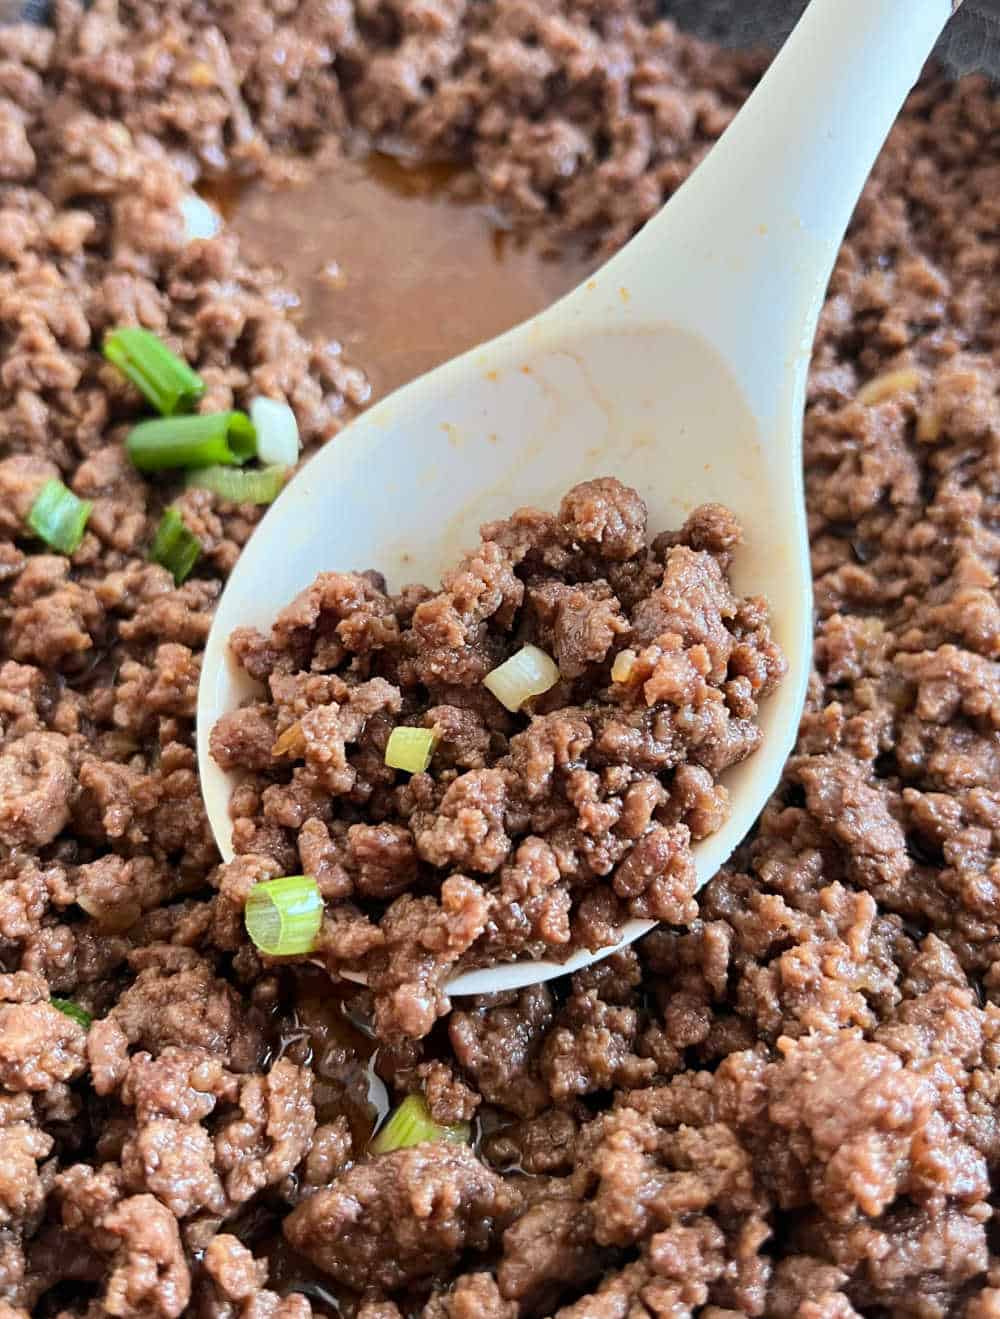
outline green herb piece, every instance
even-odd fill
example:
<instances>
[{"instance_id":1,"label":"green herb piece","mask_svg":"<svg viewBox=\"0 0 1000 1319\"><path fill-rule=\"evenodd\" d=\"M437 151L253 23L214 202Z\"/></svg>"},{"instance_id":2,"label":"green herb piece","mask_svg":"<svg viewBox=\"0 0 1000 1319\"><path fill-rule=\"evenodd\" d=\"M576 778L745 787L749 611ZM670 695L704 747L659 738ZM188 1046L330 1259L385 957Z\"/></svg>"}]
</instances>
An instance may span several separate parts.
<instances>
[{"instance_id":1,"label":"green herb piece","mask_svg":"<svg viewBox=\"0 0 1000 1319\"><path fill-rule=\"evenodd\" d=\"M272 503L284 487L289 469L283 466L275 466L246 470L235 470L230 467L213 466L192 470L186 478L186 487L207 489L230 503L263 505Z\"/></svg>"},{"instance_id":2,"label":"green herb piece","mask_svg":"<svg viewBox=\"0 0 1000 1319\"><path fill-rule=\"evenodd\" d=\"M432 730L421 728L400 726L393 729L388 740L384 755L384 762L388 767L405 771L412 774L424 772L430 764L437 741L435 734Z\"/></svg>"},{"instance_id":3,"label":"green herb piece","mask_svg":"<svg viewBox=\"0 0 1000 1319\"><path fill-rule=\"evenodd\" d=\"M510 712L516 712L531 698L545 693L560 680L560 671L550 656L536 646L527 644L483 679L483 684Z\"/></svg>"},{"instance_id":4,"label":"green herb piece","mask_svg":"<svg viewBox=\"0 0 1000 1319\"><path fill-rule=\"evenodd\" d=\"M116 367L132 382L159 413L164 416L190 412L204 393L205 385L201 377L150 331L137 327L122 327L109 334L105 340L103 350L105 358Z\"/></svg>"},{"instance_id":5,"label":"green herb piece","mask_svg":"<svg viewBox=\"0 0 1000 1319\"><path fill-rule=\"evenodd\" d=\"M430 1142L468 1143L471 1136L470 1123L462 1122L451 1125L440 1125L432 1119L422 1094L414 1093L407 1096L389 1117L373 1139L369 1148L372 1153L381 1154Z\"/></svg>"},{"instance_id":6,"label":"green herb piece","mask_svg":"<svg viewBox=\"0 0 1000 1319\"><path fill-rule=\"evenodd\" d=\"M264 464L282 466L294 466L298 460L300 448L300 437L295 413L288 404L263 396L257 396L250 405L250 416L258 435L258 458Z\"/></svg>"},{"instance_id":7,"label":"green herb piece","mask_svg":"<svg viewBox=\"0 0 1000 1319\"><path fill-rule=\"evenodd\" d=\"M131 460L138 471L149 472L177 468L201 468L214 464L231 465L244 463L256 454L256 434L250 419L239 410L195 415L162 417L139 423L129 434L126 445Z\"/></svg>"},{"instance_id":8,"label":"green herb piece","mask_svg":"<svg viewBox=\"0 0 1000 1319\"><path fill-rule=\"evenodd\" d=\"M92 1015L72 1000L60 998L50 998L50 1005L74 1021L85 1030L89 1029L93 1020Z\"/></svg>"},{"instance_id":9,"label":"green herb piece","mask_svg":"<svg viewBox=\"0 0 1000 1319\"><path fill-rule=\"evenodd\" d=\"M152 544L149 554L150 560L161 565L170 571L177 586L181 585L187 578L201 554L201 542L188 528L176 508L171 507L165 510Z\"/></svg>"},{"instance_id":10,"label":"green herb piece","mask_svg":"<svg viewBox=\"0 0 1000 1319\"><path fill-rule=\"evenodd\" d=\"M284 877L258 883L251 889L246 902L244 915L247 932L257 948L270 956L287 956L310 952L322 921L323 901L316 882L311 876Z\"/></svg>"},{"instance_id":11,"label":"green herb piece","mask_svg":"<svg viewBox=\"0 0 1000 1319\"><path fill-rule=\"evenodd\" d=\"M72 555L80 544L93 506L91 502L79 498L60 481L53 478L44 484L35 499L28 514L27 525L51 548L65 555Z\"/></svg>"}]
</instances>

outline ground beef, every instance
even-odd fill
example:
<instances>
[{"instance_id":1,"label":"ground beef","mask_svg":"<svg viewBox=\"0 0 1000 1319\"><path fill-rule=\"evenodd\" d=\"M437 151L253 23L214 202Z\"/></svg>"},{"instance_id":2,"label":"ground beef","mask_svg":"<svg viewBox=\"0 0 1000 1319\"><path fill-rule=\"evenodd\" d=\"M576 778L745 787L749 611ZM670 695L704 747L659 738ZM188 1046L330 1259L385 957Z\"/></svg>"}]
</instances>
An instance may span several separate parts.
<instances>
[{"instance_id":1,"label":"ground beef","mask_svg":"<svg viewBox=\"0 0 1000 1319\"><path fill-rule=\"evenodd\" d=\"M357 957L354 925L333 918L320 943L324 964L363 973L374 991L379 1037L425 1034L449 1004L441 985L453 969L541 951L559 956L614 940L627 917L650 917L681 925L696 916L690 821L702 837L726 819L727 794L713 777L755 749L757 704L780 682L785 665L759 608L751 636L743 621L756 606L733 595L720 560L741 537L735 518L715 505L694 511L682 531L664 537L664 561L625 608L602 575L610 565L640 569L648 560L645 505L636 492L608 477L582 483L567 493L555 520L529 508L483 530L483 544L443 579L442 591L399 615L372 575L324 573L280 614L265 645L271 667L271 703L257 701L220 719L210 733L213 757L239 777L232 804L237 852L257 852L266 836L276 865L293 846L303 870L319 859L325 895L364 904L373 933L368 957ZM482 739L476 767L457 772L454 752L408 780L386 770L380 755L394 726L436 727L441 682L482 694L482 676L526 643L548 647L561 668L557 702L548 696L511 720L504 740ZM535 523L566 555L561 575L539 576L510 529ZM727 690L750 671L759 679L735 704ZM487 691L485 723L503 718L503 707ZM465 732L446 716L443 730L452 748ZM596 900L606 908L600 926L581 917ZM364 803L373 822L350 824ZM442 911L449 913L449 938L442 937ZM619 655L626 661L624 674L611 673ZM346 880L330 890L333 869ZM233 654L244 654L241 632Z\"/></svg>"},{"instance_id":2,"label":"ground beef","mask_svg":"<svg viewBox=\"0 0 1000 1319\"><path fill-rule=\"evenodd\" d=\"M255 775L274 775L272 745L301 722L303 754L242 800L238 860L220 868L198 793L192 725L201 654L218 594L261 512L131 471L121 441L143 403L98 352L103 333L121 323L146 325L199 368L210 408L244 406L260 391L291 402L308 452L334 434L368 394L364 373L341 350L355 327L333 323L312 343L295 328L295 292L247 262L231 234L188 243L179 205L193 183L268 170L325 139L457 164L460 178L518 230L611 252L681 184L754 85L767 56L716 49L657 21L648 0L382 0L305 4L60 0L49 27L0 26L0 1316L171 1316L396 1319L644 1319L648 1316L983 1319L1000 1314L1000 1259L992 1217L1000 1159L1000 910L998 504L997 99L982 79L922 78L882 154L836 262L814 351L805 422L805 473L816 605L814 668L796 750L751 839L697 897L646 881L725 819L720 767L756 744L746 709L774 673L762 601L733 601L725 583L738 529L716 505L645 547L641 509L598 482L551 514L526 509L499 523L441 593L390 594L377 577L333 575L283 619L280 641L244 629L233 649L266 694L215 738ZM638 704L600 715L581 698L511 718L477 684L512 644L523 623L583 690L627 648L654 704L723 680L732 719L709 707L695 749ZM624 904L643 902L677 922L595 969L514 995L462 1002L444 1023L439 978L478 939L487 950L612 938ZM317 876L330 910L316 955L333 970L368 960L379 998L304 966L265 965L246 942L241 909L251 885L299 864ZM367 1155L367 1142L385 1107L420 1090L439 1121L473 1121L476 1144ZM23 518L43 481L58 476L95 507L72 560L27 537ZM419 718L440 735L433 771L399 790L380 762L391 723ZM198 569L180 589L145 553L164 506L174 501L204 548ZM89 1031L58 1008L63 997L94 1015Z\"/></svg>"},{"instance_id":3,"label":"ground beef","mask_svg":"<svg viewBox=\"0 0 1000 1319\"><path fill-rule=\"evenodd\" d=\"M485 1099L509 1111L525 1116L533 1116L546 1106L547 1094L537 1070L538 1054L553 1016L553 1000L550 992L543 984L491 1000L483 1000L471 1011L455 1010L449 1020L449 1035L456 1057Z\"/></svg>"},{"instance_id":4,"label":"ground beef","mask_svg":"<svg viewBox=\"0 0 1000 1319\"><path fill-rule=\"evenodd\" d=\"M308 1300L301 1295L293 1293L284 1298L265 1288L269 1271L265 1261L255 1259L250 1251L235 1237L221 1233L210 1240L204 1256L204 1267L209 1280L198 1300L198 1312L214 1319L227 1319L234 1315L265 1319L309 1319L312 1313Z\"/></svg>"},{"instance_id":5,"label":"ground beef","mask_svg":"<svg viewBox=\"0 0 1000 1319\"><path fill-rule=\"evenodd\" d=\"M465 1251L486 1252L519 1203L517 1193L464 1147L445 1144L419 1146L379 1156L339 1176L329 1188L319 1190L289 1215L283 1228L290 1242L332 1276L350 1285L375 1285L391 1291L443 1271Z\"/></svg>"},{"instance_id":6,"label":"ground beef","mask_svg":"<svg viewBox=\"0 0 1000 1319\"><path fill-rule=\"evenodd\" d=\"M176 1221L168 1209L151 1196L137 1196L126 1199L103 1220L102 1229L121 1242L110 1262L111 1271L103 1302L107 1314L150 1313L172 1319L185 1311L190 1295L190 1272L184 1257Z\"/></svg>"},{"instance_id":7,"label":"ground beef","mask_svg":"<svg viewBox=\"0 0 1000 1319\"><path fill-rule=\"evenodd\" d=\"M48 1091L81 1075L85 1067L85 1033L80 1024L50 1004L47 984L43 978L26 972L0 976L0 1083L7 1092Z\"/></svg>"},{"instance_id":8,"label":"ground beef","mask_svg":"<svg viewBox=\"0 0 1000 1319\"><path fill-rule=\"evenodd\" d=\"M187 948L151 945L133 956L133 963L141 968L134 982L123 992L112 1009L88 1033L88 1051L94 1084L99 1093L108 1093L123 1081L128 1065L128 1048L140 1044L157 1054L165 1046L197 1047L223 1060L235 1071L248 1071L258 1063L264 1046L253 1008L247 1009L230 984L213 976L211 965Z\"/></svg>"},{"instance_id":9,"label":"ground beef","mask_svg":"<svg viewBox=\"0 0 1000 1319\"><path fill-rule=\"evenodd\" d=\"M61 734L52 732L33 732L8 744L0 754L0 840L9 847L39 847L51 842L70 820L70 798L75 786L68 739Z\"/></svg>"}]
</instances>

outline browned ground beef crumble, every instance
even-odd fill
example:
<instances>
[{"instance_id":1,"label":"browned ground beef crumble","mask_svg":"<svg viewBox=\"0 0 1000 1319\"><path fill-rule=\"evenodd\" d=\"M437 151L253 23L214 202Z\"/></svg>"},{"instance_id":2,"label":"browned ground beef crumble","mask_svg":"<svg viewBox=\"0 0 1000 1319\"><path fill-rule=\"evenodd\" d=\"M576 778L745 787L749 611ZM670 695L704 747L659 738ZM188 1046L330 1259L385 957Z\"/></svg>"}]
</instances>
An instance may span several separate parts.
<instances>
[{"instance_id":1,"label":"browned ground beef crumble","mask_svg":"<svg viewBox=\"0 0 1000 1319\"><path fill-rule=\"evenodd\" d=\"M618 244L684 179L751 87L764 61L718 51L657 25L639 0L261 0L56 3L54 30L0 28L0 1293L0 1315L304 1318L339 1298L362 1319L665 1318L845 1319L854 1314L983 1319L1000 1314L1000 1247L991 1215L1000 1156L1000 612L998 608L1000 109L983 81L926 78L914 93L865 192L832 280L815 354L806 427L806 469L817 605L815 668L797 750L752 839L698 898L698 917L563 983L461 1005L422 1041L373 1041L367 993L332 996L322 971L264 968L240 930L249 860L219 869L199 800L192 742L195 678L214 602L256 514L189 492L182 506L207 555L182 589L143 556L169 488L139 480L122 458L121 435L141 406L97 352L105 328L137 320L170 339L206 377L212 407L267 391L291 400L310 446L328 438L365 393L365 378L330 347L302 342L268 273L247 268L230 237L185 245L177 202L185 183L209 171L262 166L271 148L310 150L328 128L399 151L467 161L489 196L523 225ZM441 1121L476 1115L477 1144L365 1157L379 1076L394 1097L421 1088ZM21 519L41 481L57 471L96 508L72 563L24 540ZM88 1033L50 1006L49 995L72 996L99 1019Z\"/></svg>"},{"instance_id":2,"label":"browned ground beef crumble","mask_svg":"<svg viewBox=\"0 0 1000 1319\"><path fill-rule=\"evenodd\" d=\"M267 684L260 697L221 717L211 731L211 755L235 776L231 805L236 861L219 884L237 908L257 879L294 870L314 877L325 902L325 919L308 957L335 974L361 974L372 993L378 1039L422 1038L451 1007L443 982L462 967L614 946L630 917L686 925L698 916L692 843L712 835L728 818L729 796L718 775L755 752L763 737L754 716L785 673L785 661L769 632L765 601L735 596L726 575L742 533L733 515L717 504L697 507L677 534L662 534L647 546L647 509L637 493L613 478L597 478L571 488L555 515L528 507L483 528L481 545L444 576L440 593L411 585L392 598L378 574L324 572L280 613L269 635L241 627L230 645L244 671ZM558 664L559 682L513 715L482 685L491 671L528 644L542 648ZM391 732L399 726L424 727L440 738L427 772L402 776L384 763Z\"/></svg>"}]
</instances>

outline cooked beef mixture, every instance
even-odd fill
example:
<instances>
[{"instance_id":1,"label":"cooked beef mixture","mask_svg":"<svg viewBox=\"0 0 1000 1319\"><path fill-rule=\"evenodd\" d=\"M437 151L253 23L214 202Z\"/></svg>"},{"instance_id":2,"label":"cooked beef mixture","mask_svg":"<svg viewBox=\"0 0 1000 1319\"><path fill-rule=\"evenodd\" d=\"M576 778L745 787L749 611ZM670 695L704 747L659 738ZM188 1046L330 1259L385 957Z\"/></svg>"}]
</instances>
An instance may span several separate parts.
<instances>
[{"instance_id":1,"label":"cooked beef mixture","mask_svg":"<svg viewBox=\"0 0 1000 1319\"><path fill-rule=\"evenodd\" d=\"M413 585L390 597L379 574L324 572L279 615L268 637L249 627L237 630L229 644L244 672L267 683L267 696L221 717L211 732L212 757L237 776L231 803L234 848L242 859L225 870L234 896L256 880L295 871L314 877L329 909L309 955L333 972L360 972L373 993L375 1034L381 1039L422 1038L450 1005L442 981L458 966L605 948L619 942L629 916L685 925L698 916L692 843L713 834L728 818L729 795L717 776L754 752L763 737L754 716L786 671L784 658L771 638L764 599L736 597L726 576L742 531L733 515L717 504L696 508L677 534L664 533L647 547L647 507L636 492L610 477L571 488L555 516L530 507L482 528L481 544L444 577L440 593ZM549 689L521 705L522 683L503 702L484 684L527 645L541 651ZM429 729L437 743L428 770L401 776L391 766L394 728Z\"/></svg>"},{"instance_id":2,"label":"cooked beef mixture","mask_svg":"<svg viewBox=\"0 0 1000 1319\"><path fill-rule=\"evenodd\" d=\"M137 475L121 443L142 402L99 354L106 329L140 322L170 342L207 380L206 409L268 393L291 402L307 445L328 441L367 391L364 368L336 351L349 325L308 342L296 326L292 292L245 258L232 235L188 243L180 200L207 176L267 170L279 152L312 153L331 132L348 147L454 161L512 225L610 251L684 180L754 84L765 60L711 48L656 22L646 0L96 0L55 0L52 29L0 28L0 1315L301 1319L337 1311L357 1319L646 1319L650 1316L977 1319L1000 1314L1000 1238L992 1221L1000 1163L1000 504L1000 237L1000 108L984 81L926 77L913 94L868 185L833 276L816 346L804 440L816 597L815 667L797 749L751 840L696 897L697 912L573 978L492 1000L464 1000L421 1041L375 1038L371 995L308 967L263 965L242 929L249 861L219 868L200 802L191 733L200 653L218 593L258 514L198 490L178 497L203 558L182 588L145 556L173 484ZM95 509L73 558L41 550L23 521L40 483L57 474ZM419 1091L434 1121L472 1137L369 1153L378 1117Z\"/></svg>"}]
</instances>

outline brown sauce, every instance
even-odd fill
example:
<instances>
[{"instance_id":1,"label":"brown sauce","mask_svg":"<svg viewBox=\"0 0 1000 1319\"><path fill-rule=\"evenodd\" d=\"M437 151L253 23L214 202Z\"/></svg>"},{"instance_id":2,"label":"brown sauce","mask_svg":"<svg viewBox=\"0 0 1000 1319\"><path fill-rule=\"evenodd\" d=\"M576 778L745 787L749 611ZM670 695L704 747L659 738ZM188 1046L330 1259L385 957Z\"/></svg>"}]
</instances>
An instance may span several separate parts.
<instances>
[{"instance_id":1,"label":"brown sauce","mask_svg":"<svg viewBox=\"0 0 1000 1319\"><path fill-rule=\"evenodd\" d=\"M385 1087L375 1073L376 1042L353 1022L348 1013L347 1002L355 987L345 982L334 983L322 972L305 967L296 973L294 1003L281 1024L277 1044L276 1056L287 1056L298 1065L312 1066L315 1077L314 1101L319 1123L328 1122L343 1114L349 1121L355 1148L363 1150L389 1109Z\"/></svg>"},{"instance_id":2,"label":"brown sauce","mask_svg":"<svg viewBox=\"0 0 1000 1319\"><path fill-rule=\"evenodd\" d=\"M295 316L306 334L338 339L348 359L365 368L377 398L454 356L497 335L542 310L582 280L594 265L581 256L549 255L538 244L499 229L496 218L482 202L459 195L469 176L449 166L408 167L384 155L372 155L360 161L342 157L317 161L309 174L295 183L256 182L244 188L213 186L208 192L239 237L247 258L278 268L300 301Z\"/></svg>"}]
</instances>

